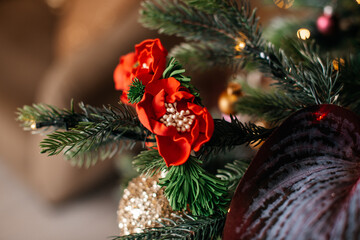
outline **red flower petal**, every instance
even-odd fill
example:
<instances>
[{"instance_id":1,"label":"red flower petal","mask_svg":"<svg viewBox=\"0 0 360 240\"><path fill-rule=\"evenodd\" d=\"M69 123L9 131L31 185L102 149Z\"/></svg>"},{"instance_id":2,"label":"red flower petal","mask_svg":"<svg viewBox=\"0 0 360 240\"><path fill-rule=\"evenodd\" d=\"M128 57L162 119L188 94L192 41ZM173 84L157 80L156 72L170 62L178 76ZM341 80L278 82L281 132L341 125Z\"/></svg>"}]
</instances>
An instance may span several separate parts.
<instances>
[{"instance_id":1,"label":"red flower petal","mask_svg":"<svg viewBox=\"0 0 360 240\"><path fill-rule=\"evenodd\" d=\"M191 148L190 144L184 139L186 138L180 138L174 141L174 139L170 137L158 136L157 134L156 138L160 155L163 157L167 166L176 166L184 164L190 156Z\"/></svg>"},{"instance_id":2,"label":"red flower petal","mask_svg":"<svg viewBox=\"0 0 360 240\"><path fill-rule=\"evenodd\" d=\"M206 108L203 108L195 104L189 104L189 109L194 112L194 114L198 115L200 119L198 119L199 125L200 133L198 137L193 143L192 146L194 150L195 151L199 151L201 146L205 143L209 141L213 133L214 129L214 122L210 114L207 110Z\"/></svg>"},{"instance_id":3,"label":"red flower petal","mask_svg":"<svg viewBox=\"0 0 360 240\"><path fill-rule=\"evenodd\" d=\"M132 71L134 65L136 61L136 58L135 53L130 53L126 55L125 55L120 58L119 63L115 69L113 76L114 78L115 85L115 89L128 91L133 78Z\"/></svg>"}]
</instances>

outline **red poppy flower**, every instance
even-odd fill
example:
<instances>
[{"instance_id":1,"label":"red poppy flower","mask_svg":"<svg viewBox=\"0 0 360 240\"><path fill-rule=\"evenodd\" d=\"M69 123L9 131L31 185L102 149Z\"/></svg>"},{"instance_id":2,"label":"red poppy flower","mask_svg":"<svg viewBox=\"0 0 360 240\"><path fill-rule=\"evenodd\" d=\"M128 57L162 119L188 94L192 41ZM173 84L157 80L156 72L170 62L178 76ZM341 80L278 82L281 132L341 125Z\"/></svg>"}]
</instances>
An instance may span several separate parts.
<instances>
[{"instance_id":1,"label":"red poppy flower","mask_svg":"<svg viewBox=\"0 0 360 240\"><path fill-rule=\"evenodd\" d=\"M121 98L122 101L128 103L127 94L129 89L132 82L135 77L142 81L142 84L145 85L150 81L154 79L160 79L166 66L166 61L167 51L162 45L159 39L150 40L146 40L135 46L135 52L130 53L121 57L119 63L116 68L114 72L114 76L115 88L123 91Z\"/></svg>"},{"instance_id":2,"label":"red poppy flower","mask_svg":"<svg viewBox=\"0 0 360 240\"><path fill-rule=\"evenodd\" d=\"M155 134L159 152L166 162L167 166L175 166L180 165L186 162L190 155L191 150L198 151L202 144L210 140L212 134L214 129L214 123L210 114L207 109L193 103L195 97L185 88L180 86L180 83L173 77L165 79L155 80L147 84L143 98L136 106L137 113L142 124L153 133Z\"/></svg>"}]
</instances>

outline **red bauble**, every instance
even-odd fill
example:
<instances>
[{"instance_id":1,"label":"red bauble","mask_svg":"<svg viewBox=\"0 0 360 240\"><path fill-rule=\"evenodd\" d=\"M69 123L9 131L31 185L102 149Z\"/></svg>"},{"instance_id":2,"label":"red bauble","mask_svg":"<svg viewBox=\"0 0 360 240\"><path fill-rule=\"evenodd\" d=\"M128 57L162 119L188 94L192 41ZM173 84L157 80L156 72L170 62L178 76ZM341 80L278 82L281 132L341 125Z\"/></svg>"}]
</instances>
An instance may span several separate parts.
<instances>
[{"instance_id":1,"label":"red bauble","mask_svg":"<svg viewBox=\"0 0 360 240\"><path fill-rule=\"evenodd\" d=\"M320 33L326 36L334 35L338 30L338 20L335 15L323 14L317 20L316 25L317 23L317 28Z\"/></svg>"}]
</instances>

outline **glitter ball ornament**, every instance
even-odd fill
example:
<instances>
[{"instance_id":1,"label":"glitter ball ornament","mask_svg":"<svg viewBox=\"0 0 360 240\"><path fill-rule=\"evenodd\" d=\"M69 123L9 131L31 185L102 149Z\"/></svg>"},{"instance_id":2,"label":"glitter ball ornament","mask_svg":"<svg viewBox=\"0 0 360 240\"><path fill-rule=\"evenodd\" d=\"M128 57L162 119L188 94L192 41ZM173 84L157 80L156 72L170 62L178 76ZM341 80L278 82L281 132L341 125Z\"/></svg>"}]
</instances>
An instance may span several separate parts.
<instances>
[{"instance_id":1,"label":"glitter ball ornament","mask_svg":"<svg viewBox=\"0 0 360 240\"><path fill-rule=\"evenodd\" d=\"M229 83L228 87L227 88L224 92L222 92L218 100L218 106L221 112L225 114L235 114L236 112L234 108L234 106L237 101L243 94L241 90L241 85L237 83Z\"/></svg>"},{"instance_id":2,"label":"glitter ball ornament","mask_svg":"<svg viewBox=\"0 0 360 240\"><path fill-rule=\"evenodd\" d=\"M182 213L177 211L173 211L164 195L164 191L157 183L159 178L164 176L157 175L152 177L139 176L130 181L127 188L125 190L119 204L119 208L117 212L118 218L118 226L120 230L120 235L125 235L142 232L144 228L156 227L160 227L160 224L155 221L161 221L161 218L168 218L174 220L178 219L172 215L182 216Z\"/></svg>"}]
</instances>

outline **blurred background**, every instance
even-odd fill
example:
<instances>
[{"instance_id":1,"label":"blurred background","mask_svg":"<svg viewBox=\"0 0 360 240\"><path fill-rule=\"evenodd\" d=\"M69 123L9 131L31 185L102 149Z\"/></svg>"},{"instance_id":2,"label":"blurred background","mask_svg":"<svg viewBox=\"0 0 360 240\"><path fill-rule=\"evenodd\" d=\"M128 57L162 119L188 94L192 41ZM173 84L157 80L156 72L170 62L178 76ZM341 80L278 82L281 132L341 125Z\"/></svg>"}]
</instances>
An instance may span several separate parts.
<instances>
[{"instance_id":1,"label":"blurred background","mask_svg":"<svg viewBox=\"0 0 360 240\"><path fill-rule=\"evenodd\" d=\"M138 22L140 0L0 0L0 167L0 239L37 239L103 239L118 234L117 211L121 191L123 167L118 161L108 160L99 163L88 169L73 167L60 156L49 157L40 154L39 143L43 137L24 132L16 120L16 108L35 103L44 103L69 108L71 98L77 103L81 101L96 106L107 104L117 104L120 93L115 91L112 76L120 56L134 50L134 45L147 38L159 37L167 50L181 39L163 36L143 28ZM210 68L205 74L193 73L194 84L200 91L206 106L216 112L220 113L217 107L219 96L227 87L228 71ZM303 19L310 15L309 11L276 6L277 2L295 2L293 1L265 1L255 0L250 2L258 7L263 25L267 26L274 17L301 16ZM321 5L316 8L316 15L320 15L322 11ZM261 79L261 75L255 73L255 79ZM123 155L123 159L128 159L128 155Z\"/></svg>"}]
</instances>

